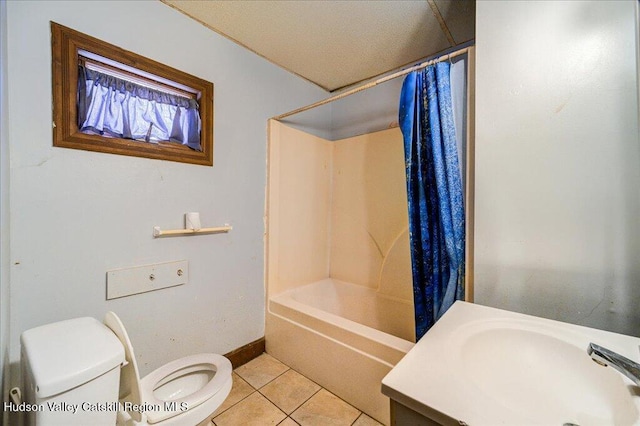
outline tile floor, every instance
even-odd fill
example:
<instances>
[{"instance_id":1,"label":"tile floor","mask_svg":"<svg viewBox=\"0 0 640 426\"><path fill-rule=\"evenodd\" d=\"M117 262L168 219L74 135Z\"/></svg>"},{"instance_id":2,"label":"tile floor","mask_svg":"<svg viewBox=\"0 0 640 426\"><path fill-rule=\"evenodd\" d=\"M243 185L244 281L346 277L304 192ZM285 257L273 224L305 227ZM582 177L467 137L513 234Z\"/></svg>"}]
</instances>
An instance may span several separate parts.
<instances>
[{"instance_id":1,"label":"tile floor","mask_svg":"<svg viewBox=\"0 0 640 426\"><path fill-rule=\"evenodd\" d=\"M208 418L197 426L253 426L279 425L284 426L323 426L327 425L346 426L381 426L381 424L266 353L233 371L233 387L225 402Z\"/></svg>"}]
</instances>

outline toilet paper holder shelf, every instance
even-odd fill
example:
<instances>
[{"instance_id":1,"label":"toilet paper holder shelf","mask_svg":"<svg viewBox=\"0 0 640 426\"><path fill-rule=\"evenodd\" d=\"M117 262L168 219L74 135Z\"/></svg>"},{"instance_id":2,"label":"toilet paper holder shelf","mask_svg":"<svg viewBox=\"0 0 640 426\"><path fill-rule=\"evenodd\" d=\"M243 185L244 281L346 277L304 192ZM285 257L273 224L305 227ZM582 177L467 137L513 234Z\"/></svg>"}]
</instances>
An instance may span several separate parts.
<instances>
[{"instance_id":1,"label":"toilet paper holder shelf","mask_svg":"<svg viewBox=\"0 0 640 426\"><path fill-rule=\"evenodd\" d=\"M160 226L155 226L153 229L153 234L154 238L169 236L197 235L206 234L227 233L232 230L232 226L228 224L223 225L225 226L218 227L194 229L161 230Z\"/></svg>"}]
</instances>

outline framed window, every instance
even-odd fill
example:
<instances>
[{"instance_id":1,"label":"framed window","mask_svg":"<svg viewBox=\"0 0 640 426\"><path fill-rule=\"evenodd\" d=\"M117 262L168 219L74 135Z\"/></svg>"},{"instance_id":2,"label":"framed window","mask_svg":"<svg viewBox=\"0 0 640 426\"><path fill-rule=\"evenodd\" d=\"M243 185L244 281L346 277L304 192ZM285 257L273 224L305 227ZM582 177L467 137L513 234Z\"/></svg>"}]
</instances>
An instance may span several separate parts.
<instances>
[{"instance_id":1,"label":"framed window","mask_svg":"<svg viewBox=\"0 0 640 426\"><path fill-rule=\"evenodd\" d=\"M52 47L53 102L53 146L182 162L209 166L213 165L213 87L212 83L55 23L51 21Z\"/></svg>"}]
</instances>

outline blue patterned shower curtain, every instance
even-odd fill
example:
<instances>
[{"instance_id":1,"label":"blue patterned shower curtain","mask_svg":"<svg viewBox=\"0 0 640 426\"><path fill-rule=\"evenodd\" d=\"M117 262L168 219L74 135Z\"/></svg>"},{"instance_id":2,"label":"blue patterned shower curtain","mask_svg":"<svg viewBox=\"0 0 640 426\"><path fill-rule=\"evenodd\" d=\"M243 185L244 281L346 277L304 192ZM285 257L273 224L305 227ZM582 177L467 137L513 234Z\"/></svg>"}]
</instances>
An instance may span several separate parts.
<instances>
[{"instance_id":1,"label":"blue patterned shower curtain","mask_svg":"<svg viewBox=\"0 0 640 426\"><path fill-rule=\"evenodd\" d=\"M410 74L405 79L401 93L399 119L404 139L413 281L416 330L416 340L420 339L456 300L464 298L464 262L465 228L463 192L455 134L450 85L450 63L441 62Z\"/></svg>"}]
</instances>

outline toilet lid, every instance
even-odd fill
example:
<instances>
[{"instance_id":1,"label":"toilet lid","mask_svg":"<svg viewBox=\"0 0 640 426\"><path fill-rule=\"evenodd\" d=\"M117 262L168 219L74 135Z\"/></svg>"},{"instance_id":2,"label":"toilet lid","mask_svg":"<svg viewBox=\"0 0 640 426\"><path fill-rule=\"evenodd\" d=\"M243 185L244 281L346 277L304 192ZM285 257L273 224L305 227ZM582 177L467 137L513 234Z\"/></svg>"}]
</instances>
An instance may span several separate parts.
<instances>
[{"instance_id":1,"label":"toilet lid","mask_svg":"<svg viewBox=\"0 0 640 426\"><path fill-rule=\"evenodd\" d=\"M142 405L140 378L135 356L131 343L126 330L123 324L117 315L113 312L109 311L105 316L104 323L111 329L121 342L124 347L126 363L122 366L120 380L120 393L119 398L138 405ZM128 412L134 420L140 422L142 417L139 411Z\"/></svg>"}]
</instances>

